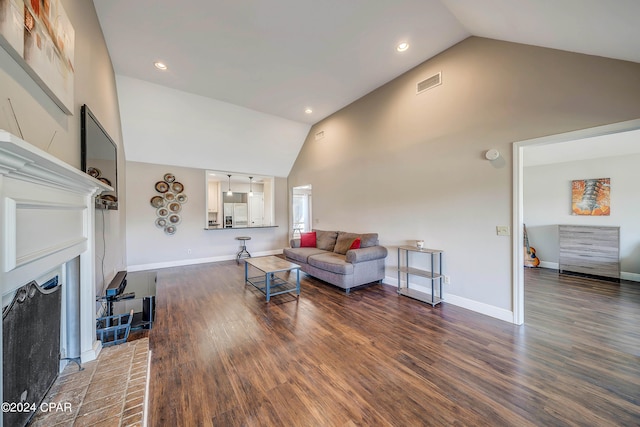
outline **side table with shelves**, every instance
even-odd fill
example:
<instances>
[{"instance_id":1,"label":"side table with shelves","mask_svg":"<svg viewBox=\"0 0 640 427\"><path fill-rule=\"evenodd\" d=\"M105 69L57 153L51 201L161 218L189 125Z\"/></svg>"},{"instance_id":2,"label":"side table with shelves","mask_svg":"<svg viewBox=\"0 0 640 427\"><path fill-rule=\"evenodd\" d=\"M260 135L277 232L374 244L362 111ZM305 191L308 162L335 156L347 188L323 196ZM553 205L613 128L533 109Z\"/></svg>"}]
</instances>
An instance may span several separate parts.
<instances>
[{"instance_id":1,"label":"side table with shelves","mask_svg":"<svg viewBox=\"0 0 640 427\"><path fill-rule=\"evenodd\" d=\"M398 246L398 265L397 269L398 275L398 294L412 298L435 306L443 300L442 295L443 273L442 274L443 251L435 249L419 248L412 246ZM410 287L410 275L426 278L430 282L431 288L431 294L419 291ZM410 253L427 254L430 262L428 266L425 259L425 265L430 270L412 267L410 260ZM404 287L401 281L403 274L405 277L405 282ZM414 258L413 265L417 261ZM436 294L436 287L438 291Z\"/></svg>"}]
</instances>

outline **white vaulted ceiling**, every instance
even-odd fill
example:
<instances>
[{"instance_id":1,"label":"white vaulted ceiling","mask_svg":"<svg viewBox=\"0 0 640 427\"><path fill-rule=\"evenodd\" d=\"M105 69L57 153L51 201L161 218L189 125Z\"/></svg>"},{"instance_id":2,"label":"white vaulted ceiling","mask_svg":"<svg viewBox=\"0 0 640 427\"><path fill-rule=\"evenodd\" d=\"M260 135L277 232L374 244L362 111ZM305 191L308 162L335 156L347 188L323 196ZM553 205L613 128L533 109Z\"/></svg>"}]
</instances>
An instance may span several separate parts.
<instances>
[{"instance_id":1,"label":"white vaulted ceiling","mask_svg":"<svg viewBox=\"0 0 640 427\"><path fill-rule=\"evenodd\" d=\"M210 100L215 104L214 110L227 109L235 122L251 127L256 116L261 124L252 130L260 136L262 127L288 129L283 133L291 140L284 141L272 134L264 139L242 137L242 132L231 125L221 139L235 142L237 150L255 153L264 161L281 154L269 154L268 147L277 141L281 150L293 154L279 162L277 175L286 176L310 126L369 92L471 35L516 42L632 61L640 63L640 26L636 22L640 12L640 1L633 0L330 0L224 1L220 0L93 0L119 82L119 95L123 109L135 112L139 109L120 87L120 81L127 81L130 87L140 81ZM122 119L127 159L140 161L145 149L135 149L145 130L131 121L133 116L123 113ZM411 47L400 54L394 49L400 41L407 41ZM163 61L170 69L160 73L153 66L154 61ZM304 114L307 107L313 108L313 114ZM219 165L204 166L221 169Z\"/></svg>"}]
</instances>

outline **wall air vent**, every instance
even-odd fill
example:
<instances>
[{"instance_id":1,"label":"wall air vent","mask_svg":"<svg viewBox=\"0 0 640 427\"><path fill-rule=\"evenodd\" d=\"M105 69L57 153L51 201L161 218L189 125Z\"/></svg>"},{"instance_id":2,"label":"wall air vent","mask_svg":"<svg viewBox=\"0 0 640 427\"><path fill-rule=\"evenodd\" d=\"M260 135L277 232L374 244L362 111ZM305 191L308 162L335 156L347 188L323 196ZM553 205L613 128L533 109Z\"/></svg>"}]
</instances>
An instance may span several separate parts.
<instances>
[{"instance_id":1,"label":"wall air vent","mask_svg":"<svg viewBox=\"0 0 640 427\"><path fill-rule=\"evenodd\" d=\"M441 72L438 73L423 80L417 83L416 88L416 94L422 93L432 88L442 84Z\"/></svg>"},{"instance_id":2,"label":"wall air vent","mask_svg":"<svg viewBox=\"0 0 640 427\"><path fill-rule=\"evenodd\" d=\"M324 138L324 131L320 131L315 134L315 139L316 141L320 140Z\"/></svg>"}]
</instances>

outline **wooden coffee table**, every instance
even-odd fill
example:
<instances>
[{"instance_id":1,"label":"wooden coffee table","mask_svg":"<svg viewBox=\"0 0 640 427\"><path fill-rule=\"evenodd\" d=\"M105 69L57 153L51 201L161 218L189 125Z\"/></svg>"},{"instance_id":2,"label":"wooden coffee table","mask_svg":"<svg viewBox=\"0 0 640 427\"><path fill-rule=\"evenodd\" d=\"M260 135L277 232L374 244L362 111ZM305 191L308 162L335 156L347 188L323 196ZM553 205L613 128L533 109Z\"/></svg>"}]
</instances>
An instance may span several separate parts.
<instances>
[{"instance_id":1,"label":"wooden coffee table","mask_svg":"<svg viewBox=\"0 0 640 427\"><path fill-rule=\"evenodd\" d=\"M265 256L245 259L245 282L252 285L261 291L266 294L266 301L269 302L271 296L282 294L295 291L298 296L300 295L300 266L275 256ZM277 273L289 272L294 270L296 271L296 283L294 284L281 277L277 276ZM263 275L253 277L249 277L249 265L250 265L261 271Z\"/></svg>"}]
</instances>

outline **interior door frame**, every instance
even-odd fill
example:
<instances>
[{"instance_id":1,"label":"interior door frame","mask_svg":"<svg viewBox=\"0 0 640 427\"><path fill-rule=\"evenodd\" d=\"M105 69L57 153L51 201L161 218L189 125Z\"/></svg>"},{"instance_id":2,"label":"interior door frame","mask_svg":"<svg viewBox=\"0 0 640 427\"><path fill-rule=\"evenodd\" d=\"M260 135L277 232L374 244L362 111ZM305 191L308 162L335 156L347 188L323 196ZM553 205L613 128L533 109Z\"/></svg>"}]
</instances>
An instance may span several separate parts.
<instances>
[{"instance_id":1,"label":"interior door frame","mask_svg":"<svg viewBox=\"0 0 640 427\"><path fill-rule=\"evenodd\" d=\"M513 159L513 180L512 243L513 247L512 264L512 291L513 323L519 325L524 324L524 256L522 248L524 244L523 233L524 211L524 176L523 178L525 147L545 145L576 140L598 136L625 132L640 129L640 119L621 122L548 136L533 139L514 142L512 151Z\"/></svg>"},{"instance_id":2,"label":"interior door frame","mask_svg":"<svg viewBox=\"0 0 640 427\"><path fill-rule=\"evenodd\" d=\"M313 227L312 219L313 217L312 209L313 201L312 196L313 186L310 184L300 186L295 186L291 188L291 202L289 206L289 211L291 216L290 225L290 237L293 238L294 236L294 216L293 211L294 199L296 195L296 190L303 190L307 197L307 208L308 206L307 219L310 232Z\"/></svg>"}]
</instances>

